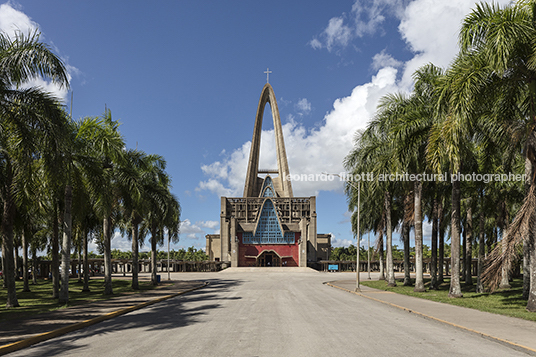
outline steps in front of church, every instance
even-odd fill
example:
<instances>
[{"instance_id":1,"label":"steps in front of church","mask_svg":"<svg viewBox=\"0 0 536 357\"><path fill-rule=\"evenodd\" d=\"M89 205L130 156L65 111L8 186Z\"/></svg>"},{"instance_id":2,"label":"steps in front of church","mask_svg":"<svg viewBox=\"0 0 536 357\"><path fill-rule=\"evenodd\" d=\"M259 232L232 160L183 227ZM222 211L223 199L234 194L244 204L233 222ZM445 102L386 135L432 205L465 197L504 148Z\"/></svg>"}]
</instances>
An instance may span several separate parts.
<instances>
[{"instance_id":1,"label":"steps in front of church","mask_svg":"<svg viewBox=\"0 0 536 357\"><path fill-rule=\"evenodd\" d=\"M294 273L300 272L307 273L319 273L318 271L308 267L229 267L219 272L222 273L234 273L236 272L240 273L247 272L269 272Z\"/></svg>"}]
</instances>

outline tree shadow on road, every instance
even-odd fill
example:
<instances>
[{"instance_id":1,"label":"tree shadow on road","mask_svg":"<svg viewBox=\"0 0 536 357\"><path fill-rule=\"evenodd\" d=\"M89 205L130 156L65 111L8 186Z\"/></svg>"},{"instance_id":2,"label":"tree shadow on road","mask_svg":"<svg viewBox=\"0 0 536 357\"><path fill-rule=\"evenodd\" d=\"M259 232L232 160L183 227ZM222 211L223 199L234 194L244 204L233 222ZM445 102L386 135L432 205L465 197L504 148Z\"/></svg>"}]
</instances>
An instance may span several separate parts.
<instances>
[{"instance_id":1,"label":"tree shadow on road","mask_svg":"<svg viewBox=\"0 0 536 357\"><path fill-rule=\"evenodd\" d=\"M163 330L167 331L202 322L201 317L207 314L212 310L222 307L221 301L228 300L238 300L242 297L229 297L222 294L243 283L239 280L217 279L208 279L209 285L201 289L172 298L129 313L62 336L20 351L21 355L28 356L57 355L68 352L81 351L90 346L82 341L88 337L109 335L117 331L123 332L130 329L155 330ZM113 355L113 346L110 346L110 351ZM130 336L137 336L129 333Z\"/></svg>"}]
</instances>

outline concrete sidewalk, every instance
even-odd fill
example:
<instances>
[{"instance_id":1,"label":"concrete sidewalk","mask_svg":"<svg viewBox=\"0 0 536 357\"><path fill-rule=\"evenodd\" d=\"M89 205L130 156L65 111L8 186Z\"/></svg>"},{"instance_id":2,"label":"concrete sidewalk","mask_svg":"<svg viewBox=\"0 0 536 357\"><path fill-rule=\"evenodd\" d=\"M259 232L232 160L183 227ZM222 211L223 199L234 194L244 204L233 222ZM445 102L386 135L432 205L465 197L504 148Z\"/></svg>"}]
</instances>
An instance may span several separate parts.
<instances>
[{"instance_id":1,"label":"concrete sidewalk","mask_svg":"<svg viewBox=\"0 0 536 357\"><path fill-rule=\"evenodd\" d=\"M428 300L376 289L361 285L361 292L355 292L356 282L355 280L344 280L330 281L327 285L370 299L437 321L465 330L469 331L531 353L536 355L536 322L529 321L511 317L489 313L467 308Z\"/></svg>"},{"instance_id":2,"label":"concrete sidewalk","mask_svg":"<svg viewBox=\"0 0 536 357\"><path fill-rule=\"evenodd\" d=\"M21 344L22 348L32 344L41 336L50 335L50 338L81 328L106 319L144 307L156 302L205 286L205 281L173 281L155 289L128 295L123 295L109 299L70 307L50 312L17 319L0 321L0 355L12 351L7 346L20 341L28 341L28 343Z\"/></svg>"}]
</instances>

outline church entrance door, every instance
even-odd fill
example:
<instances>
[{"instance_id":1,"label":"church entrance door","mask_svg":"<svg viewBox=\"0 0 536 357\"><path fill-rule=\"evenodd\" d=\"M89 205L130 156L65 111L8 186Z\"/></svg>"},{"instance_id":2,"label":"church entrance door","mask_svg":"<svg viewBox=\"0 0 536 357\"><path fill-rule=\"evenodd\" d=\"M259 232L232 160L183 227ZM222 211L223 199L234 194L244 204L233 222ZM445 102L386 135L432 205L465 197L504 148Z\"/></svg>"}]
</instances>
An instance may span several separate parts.
<instances>
[{"instance_id":1,"label":"church entrance door","mask_svg":"<svg viewBox=\"0 0 536 357\"><path fill-rule=\"evenodd\" d=\"M280 258L275 252L271 251L265 251L257 258L256 262L256 266L260 267L281 266L281 260Z\"/></svg>"}]
</instances>

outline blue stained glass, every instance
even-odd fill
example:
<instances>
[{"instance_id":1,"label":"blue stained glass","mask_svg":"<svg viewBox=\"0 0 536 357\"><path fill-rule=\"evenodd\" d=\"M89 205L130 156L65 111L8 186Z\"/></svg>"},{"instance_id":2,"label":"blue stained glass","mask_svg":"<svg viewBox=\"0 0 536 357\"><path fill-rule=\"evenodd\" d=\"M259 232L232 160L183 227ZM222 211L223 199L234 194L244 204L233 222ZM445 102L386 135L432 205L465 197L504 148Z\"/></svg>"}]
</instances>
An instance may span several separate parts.
<instances>
[{"instance_id":1,"label":"blue stained glass","mask_svg":"<svg viewBox=\"0 0 536 357\"><path fill-rule=\"evenodd\" d=\"M266 187L263 193L263 197L274 197L274 195L273 191L271 187Z\"/></svg>"},{"instance_id":2,"label":"blue stained glass","mask_svg":"<svg viewBox=\"0 0 536 357\"><path fill-rule=\"evenodd\" d=\"M243 232L243 244L294 244L295 236L294 232L289 232L283 233L281 229L275 208L271 199L266 199L263 205L256 232Z\"/></svg>"},{"instance_id":3,"label":"blue stained glass","mask_svg":"<svg viewBox=\"0 0 536 357\"><path fill-rule=\"evenodd\" d=\"M275 196L274 192L275 192L273 184L273 182L270 176L267 176L264 181L263 184L261 191L261 197L273 197Z\"/></svg>"}]
</instances>

